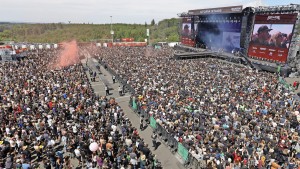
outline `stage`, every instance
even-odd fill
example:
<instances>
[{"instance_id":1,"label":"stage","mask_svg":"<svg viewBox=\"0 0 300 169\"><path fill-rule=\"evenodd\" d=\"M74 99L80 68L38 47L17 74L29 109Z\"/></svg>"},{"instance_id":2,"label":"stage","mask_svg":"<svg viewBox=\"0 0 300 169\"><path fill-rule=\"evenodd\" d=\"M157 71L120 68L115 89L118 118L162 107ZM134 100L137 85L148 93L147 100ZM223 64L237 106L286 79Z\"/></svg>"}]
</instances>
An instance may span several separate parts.
<instances>
[{"instance_id":1,"label":"stage","mask_svg":"<svg viewBox=\"0 0 300 169\"><path fill-rule=\"evenodd\" d=\"M251 58L240 56L235 56L234 54L225 52L215 51L205 49L188 47L180 45L179 45L175 47L176 52L174 54L174 59L181 60L189 59L210 58L215 58L220 59L239 64L248 65L253 68L258 70L259 71L266 71L274 73L277 73L278 68L279 64L281 67L280 74L285 77L286 77L291 73L291 69L288 65L284 65L265 61L260 60L256 60Z\"/></svg>"}]
</instances>

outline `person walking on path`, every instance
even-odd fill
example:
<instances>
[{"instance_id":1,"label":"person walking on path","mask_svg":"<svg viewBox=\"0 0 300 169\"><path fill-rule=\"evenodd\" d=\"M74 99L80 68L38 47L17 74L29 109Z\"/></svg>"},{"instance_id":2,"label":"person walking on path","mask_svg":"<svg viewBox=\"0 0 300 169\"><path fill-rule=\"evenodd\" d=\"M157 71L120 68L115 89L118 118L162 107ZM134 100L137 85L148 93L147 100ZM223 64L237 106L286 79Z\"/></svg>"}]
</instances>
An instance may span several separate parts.
<instances>
[{"instance_id":1,"label":"person walking on path","mask_svg":"<svg viewBox=\"0 0 300 169\"><path fill-rule=\"evenodd\" d=\"M123 90L121 86L119 86L118 89L119 95L122 96L123 94Z\"/></svg>"},{"instance_id":2,"label":"person walking on path","mask_svg":"<svg viewBox=\"0 0 300 169\"><path fill-rule=\"evenodd\" d=\"M109 89L107 85L105 86L106 96L110 95L109 94Z\"/></svg>"},{"instance_id":3,"label":"person walking on path","mask_svg":"<svg viewBox=\"0 0 300 169\"><path fill-rule=\"evenodd\" d=\"M144 119L142 115L140 118L140 128L143 132L144 128L144 124L143 126L144 122Z\"/></svg>"},{"instance_id":4,"label":"person walking on path","mask_svg":"<svg viewBox=\"0 0 300 169\"><path fill-rule=\"evenodd\" d=\"M94 72L93 75L93 80L95 83L96 80L97 72Z\"/></svg>"},{"instance_id":5,"label":"person walking on path","mask_svg":"<svg viewBox=\"0 0 300 169\"><path fill-rule=\"evenodd\" d=\"M113 75L112 77L113 83L114 84L116 79L117 78Z\"/></svg>"}]
</instances>

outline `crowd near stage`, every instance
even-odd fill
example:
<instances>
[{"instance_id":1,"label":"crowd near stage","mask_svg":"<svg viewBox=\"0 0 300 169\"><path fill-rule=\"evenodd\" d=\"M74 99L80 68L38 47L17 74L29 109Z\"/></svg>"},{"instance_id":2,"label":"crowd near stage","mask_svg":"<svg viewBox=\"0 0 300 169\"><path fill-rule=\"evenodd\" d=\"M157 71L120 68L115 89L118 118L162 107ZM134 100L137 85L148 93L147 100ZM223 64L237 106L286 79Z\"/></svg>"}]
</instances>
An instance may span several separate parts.
<instances>
[{"instance_id":1,"label":"crowd near stage","mask_svg":"<svg viewBox=\"0 0 300 169\"><path fill-rule=\"evenodd\" d=\"M225 60L231 62L245 65L249 65L249 63L251 67L256 69L260 71L266 71L276 73L278 72L278 66L280 66L280 74L283 76L288 77L288 76L291 72L291 67L286 64L282 66L282 64L278 63L270 62L241 56L243 55L241 54L235 54L227 52L219 51L214 51L203 49L196 48L180 45L179 45L174 48L176 48L176 52L174 54L174 59L182 60L189 59L210 58L219 58L217 59Z\"/></svg>"}]
</instances>

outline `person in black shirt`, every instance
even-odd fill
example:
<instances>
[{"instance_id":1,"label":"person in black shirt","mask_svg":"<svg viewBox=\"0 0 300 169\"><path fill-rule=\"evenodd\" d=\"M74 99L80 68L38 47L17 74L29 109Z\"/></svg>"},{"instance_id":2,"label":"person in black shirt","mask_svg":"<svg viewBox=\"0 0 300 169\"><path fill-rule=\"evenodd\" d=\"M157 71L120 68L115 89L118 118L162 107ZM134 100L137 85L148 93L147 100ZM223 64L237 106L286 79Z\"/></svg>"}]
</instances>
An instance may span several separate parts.
<instances>
[{"instance_id":1,"label":"person in black shirt","mask_svg":"<svg viewBox=\"0 0 300 169\"><path fill-rule=\"evenodd\" d=\"M51 169L51 165L49 161L47 160L45 160L43 165L45 169Z\"/></svg>"},{"instance_id":2,"label":"person in black shirt","mask_svg":"<svg viewBox=\"0 0 300 169\"><path fill-rule=\"evenodd\" d=\"M262 27L261 25L257 31L257 35L256 33L252 38L251 44L258 45L269 45L269 41L268 41L271 36L269 32L273 29L269 29L268 26L264 25L262 25Z\"/></svg>"},{"instance_id":3,"label":"person in black shirt","mask_svg":"<svg viewBox=\"0 0 300 169\"><path fill-rule=\"evenodd\" d=\"M154 131L152 135L153 136L151 136L154 149L155 151L157 148L157 135Z\"/></svg>"},{"instance_id":4,"label":"person in black shirt","mask_svg":"<svg viewBox=\"0 0 300 169\"><path fill-rule=\"evenodd\" d=\"M147 158L148 158L150 153L150 151L148 147L148 144L144 144L146 145L140 150L143 152L143 155L144 153Z\"/></svg>"},{"instance_id":5,"label":"person in black shirt","mask_svg":"<svg viewBox=\"0 0 300 169\"><path fill-rule=\"evenodd\" d=\"M112 77L113 83L114 84L116 79L117 78L113 75Z\"/></svg>"},{"instance_id":6,"label":"person in black shirt","mask_svg":"<svg viewBox=\"0 0 300 169\"><path fill-rule=\"evenodd\" d=\"M140 129L143 130L144 129L143 124L144 120L142 116L140 119Z\"/></svg>"},{"instance_id":7,"label":"person in black shirt","mask_svg":"<svg viewBox=\"0 0 300 169\"><path fill-rule=\"evenodd\" d=\"M107 85L105 87L106 96L110 95L109 94L109 89Z\"/></svg>"}]
</instances>

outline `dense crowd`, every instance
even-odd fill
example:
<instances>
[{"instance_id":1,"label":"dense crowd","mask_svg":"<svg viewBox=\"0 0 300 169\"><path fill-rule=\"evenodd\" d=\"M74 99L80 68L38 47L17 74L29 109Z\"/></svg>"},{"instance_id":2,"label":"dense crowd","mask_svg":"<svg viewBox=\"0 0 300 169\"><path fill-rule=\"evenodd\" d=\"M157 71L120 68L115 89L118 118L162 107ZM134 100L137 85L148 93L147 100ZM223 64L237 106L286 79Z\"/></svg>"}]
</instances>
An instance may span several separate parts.
<instances>
[{"instance_id":1,"label":"dense crowd","mask_svg":"<svg viewBox=\"0 0 300 169\"><path fill-rule=\"evenodd\" d=\"M56 63L59 55L59 51L41 51L30 53L24 60L15 62L0 63L0 136L0 168L4 168L8 169L15 168L20 169L38 168L42 167L48 169L53 168L60 169L64 168L71 169L79 166L90 169L95 168L154 168L156 159L142 139L125 114L114 98L110 98L95 95L91 86L85 69L81 63L72 64L65 67L57 67ZM96 142L99 148L95 151L91 151L89 145Z\"/></svg>"},{"instance_id":2,"label":"dense crowd","mask_svg":"<svg viewBox=\"0 0 300 169\"><path fill-rule=\"evenodd\" d=\"M180 142L188 148L191 155L198 160L204 168L265 168L269 167L273 169L280 168L294 169L300 167L300 142L299 137L300 127L299 123L300 117L299 111L300 107L299 102L293 97L293 93L286 90L278 81L278 75L265 72L258 72L249 68L213 59L183 60L175 60L171 58L174 51L168 48L159 49L146 48L102 48L92 51L93 55L101 60L111 68L130 85L136 90L134 96L138 102L151 116Z\"/></svg>"}]
</instances>

